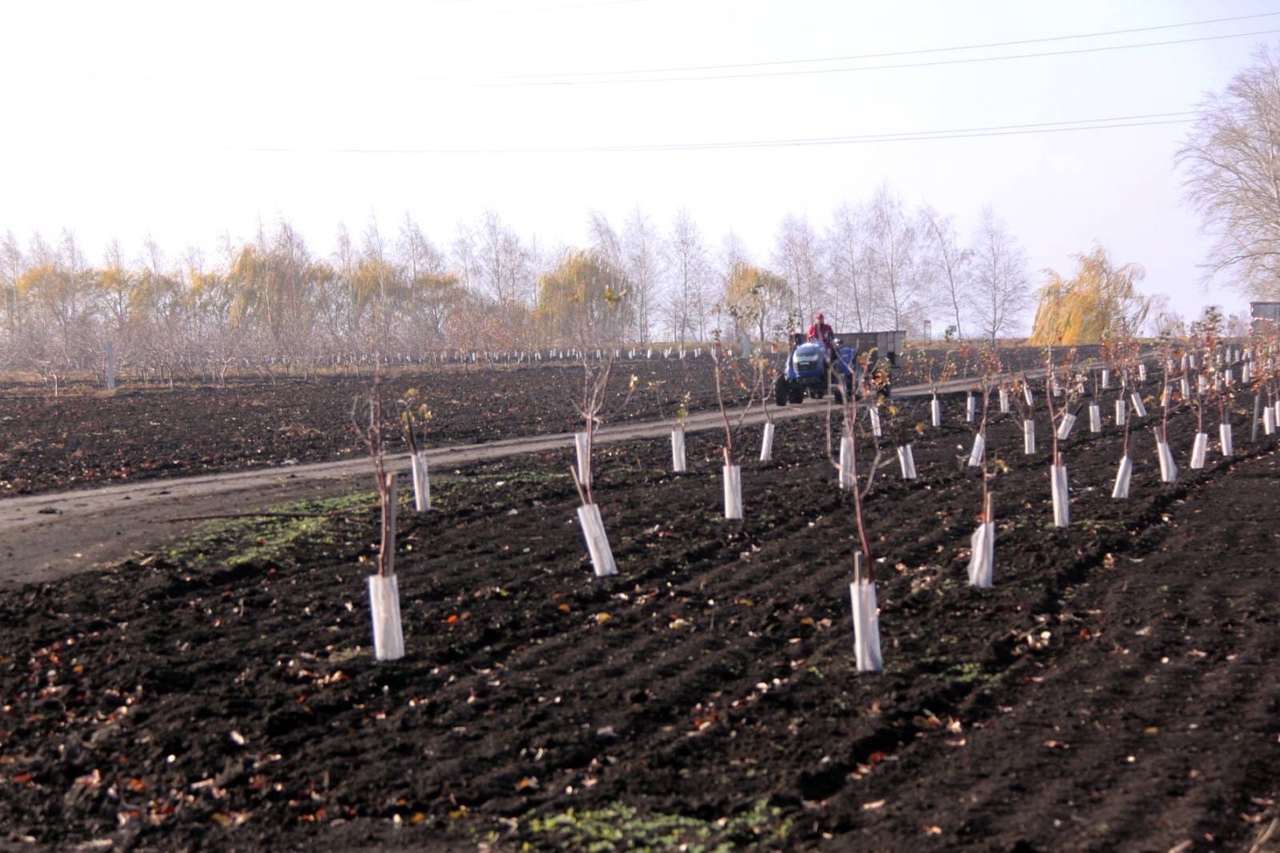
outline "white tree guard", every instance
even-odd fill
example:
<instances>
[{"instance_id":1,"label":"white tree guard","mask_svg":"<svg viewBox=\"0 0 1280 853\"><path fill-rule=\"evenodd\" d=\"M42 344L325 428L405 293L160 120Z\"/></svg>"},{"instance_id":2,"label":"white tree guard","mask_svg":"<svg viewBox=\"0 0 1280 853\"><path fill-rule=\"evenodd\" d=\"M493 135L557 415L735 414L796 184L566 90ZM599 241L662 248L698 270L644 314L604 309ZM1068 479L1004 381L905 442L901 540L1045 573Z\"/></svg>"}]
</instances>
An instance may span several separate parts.
<instances>
[{"instance_id":1,"label":"white tree guard","mask_svg":"<svg viewBox=\"0 0 1280 853\"><path fill-rule=\"evenodd\" d=\"M908 444L897 447L897 454L900 465L901 473L904 480L912 480L917 478L917 473L911 444Z\"/></svg>"},{"instance_id":2,"label":"white tree guard","mask_svg":"<svg viewBox=\"0 0 1280 853\"><path fill-rule=\"evenodd\" d=\"M1035 422L1031 419L1024 419L1023 425L1024 433L1024 453L1027 455L1033 455L1036 451L1036 441Z\"/></svg>"},{"instance_id":3,"label":"white tree guard","mask_svg":"<svg viewBox=\"0 0 1280 853\"><path fill-rule=\"evenodd\" d=\"M426 455L425 451L419 451L411 456L411 474L413 483L415 503L415 510L420 513L431 510L429 476Z\"/></svg>"},{"instance_id":4,"label":"white tree guard","mask_svg":"<svg viewBox=\"0 0 1280 853\"><path fill-rule=\"evenodd\" d=\"M1059 440L1064 440L1068 438L1077 420L1077 416L1069 412L1064 412L1061 420L1059 423L1056 435Z\"/></svg>"},{"instance_id":5,"label":"white tree guard","mask_svg":"<svg viewBox=\"0 0 1280 853\"><path fill-rule=\"evenodd\" d=\"M1003 388L999 388L999 409L1002 414L1007 414L1010 410L1010 403L1007 389Z\"/></svg>"},{"instance_id":6,"label":"white tree guard","mask_svg":"<svg viewBox=\"0 0 1280 853\"><path fill-rule=\"evenodd\" d=\"M1132 458L1127 454L1121 459L1111 497L1114 499L1128 499L1129 495L1132 472Z\"/></svg>"},{"instance_id":7,"label":"white tree guard","mask_svg":"<svg viewBox=\"0 0 1280 853\"><path fill-rule=\"evenodd\" d=\"M1167 441L1157 441L1157 450L1160 467L1162 482L1169 483L1176 482L1178 475L1178 469L1172 453Z\"/></svg>"},{"instance_id":8,"label":"white tree guard","mask_svg":"<svg viewBox=\"0 0 1280 853\"><path fill-rule=\"evenodd\" d=\"M1107 390L1110 386L1110 380L1111 374L1110 369L1105 367L1101 369L1100 382L1100 387Z\"/></svg>"},{"instance_id":9,"label":"white tree guard","mask_svg":"<svg viewBox=\"0 0 1280 853\"><path fill-rule=\"evenodd\" d=\"M370 599L375 655L376 660L383 661L397 660L404 656L404 646L397 579L395 574L384 575L368 575L368 588Z\"/></svg>"},{"instance_id":10,"label":"white tree guard","mask_svg":"<svg viewBox=\"0 0 1280 853\"><path fill-rule=\"evenodd\" d=\"M1140 393L1134 392L1131 396L1132 405L1136 416L1142 418L1147 416L1147 412Z\"/></svg>"},{"instance_id":11,"label":"white tree guard","mask_svg":"<svg viewBox=\"0 0 1280 853\"><path fill-rule=\"evenodd\" d=\"M617 574L617 569L598 506L593 503L580 505L577 511L595 576L602 577Z\"/></svg>"},{"instance_id":12,"label":"white tree guard","mask_svg":"<svg viewBox=\"0 0 1280 853\"><path fill-rule=\"evenodd\" d=\"M976 410L976 397L971 393L967 395L966 402L966 422L971 423L975 422Z\"/></svg>"},{"instance_id":13,"label":"white tree guard","mask_svg":"<svg viewBox=\"0 0 1280 853\"><path fill-rule=\"evenodd\" d=\"M1196 435L1193 445L1190 464L1190 469L1203 469L1205 466L1205 459L1208 445L1209 433L1199 432Z\"/></svg>"},{"instance_id":14,"label":"white tree guard","mask_svg":"<svg viewBox=\"0 0 1280 853\"><path fill-rule=\"evenodd\" d=\"M1096 403L1088 405L1089 412L1090 432L1096 434L1102 432L1102 422L1100 406Z\"/></svg>"},{"instance_id":15,"label":"white tree guard","mask_svg":"<svg viewBox=\"0 0 1280 853\"><path fill-rule=\"evenodd\" d=\"M1230 457L1234 456L1232 426L1230 423L1221 423L1219 428L1220 436L1220 444L1223 457Z\"/></svg>"},{"instance_id":16,"label":"white tree guard","mask_svg":"<svg viewBox=\"0 0 1280 853\"><path fill-rule=\"evenodd\" d=\"M724 465L723 471L725 518L729 520L741 520L743 516L741 481L741 467L737 465Z\"/></svg>"},{"instance_id":17,"label":"white tree guard","mask_svg":"<svg viewBox=\"0 0 1280 853\"><path fill-rule=\"evenodd\" d=\"M979 525L971 537L971 556L968 566L968 574L970 585L977 588L990 588L993 582L995 527L994 521L988 520Z\"/></svg>"},{"instance_id":18,"label":"white tree guard","mask_svg":"<svg viewBox=\"0 0 1280 853\"><path fill-rule=\"evenodd\" d=\"M985 434L979 431L975 436L974 442L967 463L969 467L978 467L982 465L985 451Z\"/></svg>"},{"instance_id":19,"label":"white tree guard","mask_svg":"<svg viewBox=\"0 0 1280 853\"><path fill-rule=\"evenodd\" d=\"M676 473L686 473L685 434L683 428L677 428L671 432L672 459L673 471Z\"/></svg>"},{"instance_id":20,"label":"white tree guard","mask_svg":"<svg viewBox=\"0 0 1280 853\"><path fill-rule=\"evenodd\" d=\"M850 583L850 590L854 631L856 664L858 672L880 672L883 668L881 653L878 614L875 585L873 581L862 579Z\"/></svg>"},{"instance_id":21,"label":"white tree guard","mask_svg":"<svg viewBox=\"0 0 1280 853\"><path fill-rule=\"evenodd\" d=\"M588 432L576 432L574 436L578 476L580 483L585 487L592 486L591 470L590 446Z\"/></svg>"},{"instance_id":22,"label":"white tree guard","mask_svg":"<svg viewBox=\"0 0 1280 853\"><path fill-rule=\"evenodd\" d=\"M759 461L764 462L769 462L771 458L774 436L774 422L766 422L763 426L762 443Z\"/></svg>"},{"instance_id":23,"label":"white tree guard","mask_svg":"<svg viewBox=\"0 0 1280 853\"><path fill-rule=\"evenodd\" d=\"M882 438L882 424L877 405L868 405L867 410L872 432L876 438Z\"/></svg>"},{"instance_id":24,"label":"white tree guard","mask_svg":"<svg viewBox=\"0 0 1280 853\"><path fill-rule=\"evenodd\" d=\"M1115 403L1115 422L1116 426L1121 427L1125 425L1128 406L1127 400L1122 399L1117 399Z\"/></svg>"},{"instance_id":25,"label":"white tree guard","mask_svg":"<svg viewBox=\"0 0 1280 853\"><path fill-rule=\"evenodd\" d=\"M1026 404L1030 406L1034 404L1034 396L1030 386L1027 384L1023 384L1023 393Z\"/></svg>"},{"instance_id":26,"label":"white tree guard","mask_svg":"<svg viewBox=\"0 0 1280 853\"><path fill-rule=\"evenodd\" d=\"M1067 528L1070 523L1070 513L1067 466L1063 465L1051 465L1051 482L1054 517L1054 526L1058 528Z\"/></svg>"},{"instance_id":27,"label":"white tree guard","mask_svg":"<svg viewBox=\"0 0 1280 853\"><path fill-rule=\"evenodd\" d=\"M932 426L939 427L941 423L940 403L936 396L932 398L930 408Z\"/></svg>"},{"instance_id":28,"label":"white tree guard","mask_svg":"<svg viewBox=\"0 0 1280 853\"><path fill-rule=\"evenodd\" d=\"M1263 411L1263 419L1264 433L1269 436L1275 433L1276 420L1274 410L1268 404Z\"/></svg>"},{"instance_id":29,"label":"white tree guard","mask_svg":"<svg viewBox=\"0 0 1280 853\"><path fill-rule=\"evenodd\" d=\"M852 460L853 454L852 439L847 433L841 436L839 454L839 489L849 489L854 487L855 483Z\"/></svg>"}]
</instances>

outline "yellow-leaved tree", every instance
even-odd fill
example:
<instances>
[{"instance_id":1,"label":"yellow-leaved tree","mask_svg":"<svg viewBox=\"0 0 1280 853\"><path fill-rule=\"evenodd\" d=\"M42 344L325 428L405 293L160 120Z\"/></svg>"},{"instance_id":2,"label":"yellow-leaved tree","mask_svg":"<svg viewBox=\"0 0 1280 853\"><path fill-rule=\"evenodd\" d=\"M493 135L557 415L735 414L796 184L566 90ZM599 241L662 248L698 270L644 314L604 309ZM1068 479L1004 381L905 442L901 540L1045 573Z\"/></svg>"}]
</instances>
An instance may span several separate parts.
<instances>
[{"instance_id":1,"label":"yellow-leaved tree","mask_svg":"<svg viewBox=\"0 0 1280 853\"><path fill-rule=\"evenodd\" d=\"M596 251L571 249L566 252L557 267L541 276L536 284L538 289L536 315L548 340L586 346L621 340L628 325L631 307L626 299L629 283L624 273Z\"/></svg>"},{"instance_id":2,"label":"yellow-leaved tree","mask_svg":"<svg viewBox=\"0 0 1280 853\"><path fill-rule=\"evenodd\" d=\"M1108 337L1133 336L1146 319L1150 303L1134 286L1146 275L1141 267L1132 263L1114 267L1102 248L1095 246L1091 252L1075 256L1077 267L1075 274L1069 279L1052 270L1046 270L1047 280L1040 290L1034 325L1028 344L1039 346L1097 343Z\"/></svg>"},{"instance_id":3,"label":"yellow-leaved tree","mask_svg":"<svg viewBox=\"0 0 1280 853\"><path fill-rule=\"evenodd\" d=\"M773 272L741 261L737 261L732 264L725 282L725 302L728 312L735 320L738 334L754 332L762 342L768 340L771 330L785 330L788 320L785 309L791 303L793 294L785 279Z\"/></svg>"}]
</instances>

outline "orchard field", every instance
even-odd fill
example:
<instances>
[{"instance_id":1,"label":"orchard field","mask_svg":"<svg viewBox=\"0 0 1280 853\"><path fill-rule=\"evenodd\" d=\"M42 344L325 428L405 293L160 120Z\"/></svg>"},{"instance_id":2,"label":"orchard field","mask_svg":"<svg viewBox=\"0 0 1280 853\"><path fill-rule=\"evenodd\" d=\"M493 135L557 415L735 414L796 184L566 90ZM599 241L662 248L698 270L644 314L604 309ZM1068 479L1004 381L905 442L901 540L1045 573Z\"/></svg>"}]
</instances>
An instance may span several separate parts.
<instances>
[{"instance_id":1,"label":"orchard field","mask_svg":"<svg viewBox=\"0 0 1280 853\"><path fill-rule=\"evenodd\" d=\"M904 481L891 446L864 502L879 596L883 673L856 672L848 590L857 535L849 492L838 488L823 401L805 401L815 416L778 421L771 462L759 462L759 427L743 425L733 435L743 482L744 520L723 518L720 430L688 434L688 472L674 475L666 438L597 446L594 489L620 573L594 578L577 519L572 447L432 473L432 511L417 515L402 492L396 560L407 656L375 662L365 581L378 550L378 513L370 475L341 497L286 508L293 516L215 520L189 540L150 546L126 561L51 583L0 586L0 844L78 849L667 849L1156 850L1276 850L1280 772L1280 608L1276 596L1280 487L1275 435L1251 436L1252 395L1242 390L1230 403L1236 451L1227 459L1212 440L1202 470L1188 467L1198 421L1187 401L1172 402L1166 430L1180 473L1163 483L1151 429L1162 418L1155 372L1139 389L1150 413L1133 421L1131 497L1111 499L1124 434L1112 421L1113 390L1101 390L1102 432L1092 433L1084 416L1060 446L1070 485L1070 525L1055 529L1049 476L1051 427L1041 406L1037 452L1024 453L1022 413L991 411L986 440L997 534L992 589L968 586L969 543L982 509L982 471L966 464L974 438L962 391L941 396L941 426L932 426L928 397L896 397L886 425L912 434L918 478ZM352 401L368 381L322 380L59 396L12 388L1 400L0 488L13 494L254 466L300 464L362 453L350 429ZM386 380L387 403L416 386L431 409L428 445L575 430L580 368L459 369ZM715 407L714 377L708 361L619 363L604 425ZM869 435L858 434L863 475L874 451Z\"/></svg>"}]
</instances>

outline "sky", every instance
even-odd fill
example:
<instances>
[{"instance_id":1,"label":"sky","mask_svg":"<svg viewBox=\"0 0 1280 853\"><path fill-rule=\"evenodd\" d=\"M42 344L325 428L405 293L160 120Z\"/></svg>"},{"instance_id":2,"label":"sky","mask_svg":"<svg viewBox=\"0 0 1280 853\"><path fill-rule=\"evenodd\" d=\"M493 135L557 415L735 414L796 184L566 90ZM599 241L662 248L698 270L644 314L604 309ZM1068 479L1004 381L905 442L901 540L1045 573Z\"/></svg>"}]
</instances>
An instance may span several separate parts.
<instances>
[{"instance_id":1,"label":"sky","mask_svg":"<svg viewBox=\"0 0 1280 853\"><path fill-rule=\"evenodd\" d=\"M523 238L547 246L587 244L589 214L600 211L617 229L638 208L664 233L685 208L713 247L731 232L766 267L784 216L805 217L821 233L838 205L863 203L884 184L910 205L930 204L967 236L988 204L1025 248L1033 285L1047 268L1070 274L1074 256L1101 244L1115 263L1139 263L1147 272L1143 292L1167 295L1174 310L1191 319L1212 303L1234 313L1247 310L1247 298L1202 276L1208 244L1198 215L1185 204L1174 157L1207 93L1221 90L1264 43L1280 44L1280 4L1258 0L1075 0L1069 3L1023 0L398 0L0 0L0 81L6 105L0 127L0 226L25 244L36 231L51 240L68 228L95 264L113 239L133 258L152 239L174 263L192 247L213 258L225 235L239 243L284 217L319 255L333 252L340 223L359 236L372 221L390 239L409 215L439 247L447 248L462 226L493 210Z\"/></svg>"}]
</instances>

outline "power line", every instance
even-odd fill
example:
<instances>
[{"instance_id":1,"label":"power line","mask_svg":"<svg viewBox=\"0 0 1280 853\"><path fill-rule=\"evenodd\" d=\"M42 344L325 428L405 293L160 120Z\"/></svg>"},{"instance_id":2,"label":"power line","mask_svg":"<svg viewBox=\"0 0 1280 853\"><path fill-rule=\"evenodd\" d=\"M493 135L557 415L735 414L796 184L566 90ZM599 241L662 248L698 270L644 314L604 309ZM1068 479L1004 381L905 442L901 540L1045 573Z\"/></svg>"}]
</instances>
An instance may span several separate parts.
<instances>
[{"instance_id":1,"label":"power line","mask_svg":"<svg viewBox=\"0 0 1280 853\"><path fill-rule=\"evenodd\" d=\"M393 84L412 83L462 87L520 87L689 82L852 73L984 63L1179 45L1278 34L1280 28L1154 41L1022 53L829 68L800 68L792 67L984 50L1204 26L1280 16L1280 12L1274 12L1078 34L910 50L817 58L614 71L590 71L465 78L414 76L303 78L254 78L253 83L258 86L272 82ZM0 68L0 76L35 77L39 76L102 81L172 81L175 77L134 77L95 73L24 72ZM608 0L590 5L609 5L636 2L632 0ZM741 73L717 73L742 69Z\"/></svg>"},{"instance_id":2,"label":"power line","mask_svg":"<svg viewBox=\"0 0 1280 853\"><path fill-rule=\"evenodd\" d=\"M961 128L840 136L674 143L572 146L561 147L423 148L369 148L365 147L311 148L276 146L216 147L215 150L276 154L319 153L361 155L433 155L442 156L508 154L557 154L665 152L879 144L885 143L947 140L1103 130L1191 123L1197 114L1191 112L1169 112L1088 119Z\"/></svg>"},{"instance_id":3,"label":"power line","mask_svg":"<svg viewBox=\"0 0 1280 853\"><path fill-rule=\"evenodd\" d=\"M498 87L561 86L689 82L806 76L948 66L1074 55L1187 44L1228 39L1278 34L1280 29L1257 31L1151 42L1147 42L981 57L971 57L915 62L868 65L853 67L750 72L727 74L649 77L620 77L612 79L569 79L552 75L530 80L489 78L475 81L448 80L444 78L420 78L416 82L486 87ZM412 82L407 79L400 82Z\"/></svg>"},{"instance_id":4,"label":"power line","mask_svg":"<svg viewBox=\"0 0 1280 853\"><path fill-rule=\"evenodd\" d=\"M704 142L534 147L507 146L482 148L438 147L332 147L207 145L183 143L170 144L148 141L131 144L117 140L106 143L98 142L95 147L190 150L256 154L336 154L370 156L452 156L545 154L646 153L799 147L813 147L935 141L1093 131L1193 123L1197 115L1193 112L1169 112L1088 119L872 134L766 139L725 140Z\"/></svg>"},{"instance_id":5,"label":"power line","mask_svg":"<svg viewBox=\"0 0 1280 853\"><path fill-rule=\"evenodd\" d=\"M588 77L663 74L730 70L841 62L854 62L902 57L1011 47L1161 31L1280 16L1280 12L1274 12L1188 22L1059 36L1023 39L955 46L792 60L777 60L742 63L593 72L580 72L560 74L516 75L496 76L482 79L491 81L552 80L563 77ZM1218 38L1236 37L1231 33Z\"/></svg>"}]
</instances>

